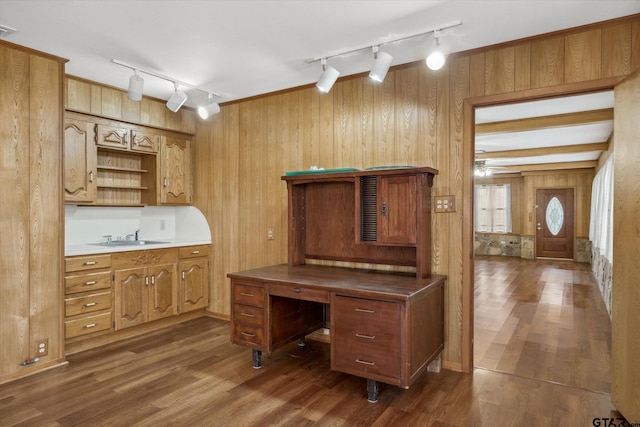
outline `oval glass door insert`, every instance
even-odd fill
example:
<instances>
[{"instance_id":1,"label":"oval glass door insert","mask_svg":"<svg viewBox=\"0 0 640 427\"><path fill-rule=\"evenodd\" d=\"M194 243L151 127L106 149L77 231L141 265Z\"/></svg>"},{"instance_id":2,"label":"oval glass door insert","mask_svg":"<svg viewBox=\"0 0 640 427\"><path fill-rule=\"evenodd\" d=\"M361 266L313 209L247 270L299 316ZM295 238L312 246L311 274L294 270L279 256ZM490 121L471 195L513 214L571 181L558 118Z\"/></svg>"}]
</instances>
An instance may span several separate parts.
<instances>
[{"instance_id":1,"label":"oval glass door insert","mask_svg":"<svg viewBox=\"0 0 640 427\"><path fill-rule=\"evenodd\" d=\"M554 236L558 234L563 226L564 220L564 210L561 203L557 197L553 197L548 204L546 210L546 220L547 226L549 230Z\"/></svg>"}]
</instances>

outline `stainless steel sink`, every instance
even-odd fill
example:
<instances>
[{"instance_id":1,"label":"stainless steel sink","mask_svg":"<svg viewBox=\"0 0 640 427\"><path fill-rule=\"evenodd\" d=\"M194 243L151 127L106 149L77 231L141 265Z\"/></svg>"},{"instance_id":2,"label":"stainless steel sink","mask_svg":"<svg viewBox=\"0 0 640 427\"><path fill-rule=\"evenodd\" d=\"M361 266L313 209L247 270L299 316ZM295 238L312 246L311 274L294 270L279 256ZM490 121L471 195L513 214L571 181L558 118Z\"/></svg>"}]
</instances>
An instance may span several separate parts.
<instances>
[{"instance_id":1,"label":"stainless steel sink","mask_svg":"<svg viewBox=\"0 0 640 427\"><path fill-rule=\"evenodd\" d=\"M164 241L142 240L112 240L112 241L96 243L92 243L92 245L95 245L109 247L134 246L160 244L169 243Z\"/></svg>"}]
</instances>

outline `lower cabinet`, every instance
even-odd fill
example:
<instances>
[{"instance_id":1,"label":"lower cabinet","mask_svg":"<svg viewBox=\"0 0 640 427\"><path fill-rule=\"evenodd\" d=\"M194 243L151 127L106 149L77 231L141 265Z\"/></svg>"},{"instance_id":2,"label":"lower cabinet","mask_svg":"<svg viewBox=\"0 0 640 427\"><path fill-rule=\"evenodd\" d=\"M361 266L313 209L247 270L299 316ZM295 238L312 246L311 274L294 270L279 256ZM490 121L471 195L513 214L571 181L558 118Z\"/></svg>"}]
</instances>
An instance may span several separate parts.
<instances>
[{"instance_id":1,"label":"lower cabinet","mask_svg":"<svg viewBox=\"0 0 640 427\"><path fill-rule=\"evenodd\" d=\"M87 341L98 337L104 343L106 334L208 307L209 289L209 245L192 246L118 252L103 254L65 257L65 311L64 316L65 342L74 351L80 348L87 348Z\"/></svg>"},{"instance_id":2,"label":"lower cabinet","mask_svg":"<svg viewBox=\"0 0 640 427\"><path fill-rule=\"evenodd\" d=\"M113 253L115 296L115 324L116 330L143 324L150 321L159 319L177 314L177 249L162 249Z\"/></svg>"},{"instance_id":3,"label":"lower cabinet","mask_svg":"<svg viewBox=\"0 0 640 427\"><path fill-rule=\"evenodd\" d=\"M123 269L119 269L114 271L116 302L116 329L120 329L141 324L177 314L177 268L176 263L162 264L147 267Z\"/></svg>"},{"instance_id":4,"label":"lower cabinet","mask_svg":"<svg viewBox=\"0 0 640 427\"><path fill-rule=\"evenodd\" d=\"M106 254L88 256L70 257L65 259L65 310L64 314L65 336L66 341L113 331L112 311L113 291L111 276L111 254Z\"/></svg>"},{"instance_id":5,"label":"lower cabinet","mask_svg":"<svg viewBox=\"0 0 640 427\"><path fill-rule=\"evenodd\" d=\"M208 307L209 285L209 274L208 269L209 245L199 245L179 248L179 256L180 260L179 265L180 277L179 296L179 312L182 313Z\"/></svg>"}]
</instances>

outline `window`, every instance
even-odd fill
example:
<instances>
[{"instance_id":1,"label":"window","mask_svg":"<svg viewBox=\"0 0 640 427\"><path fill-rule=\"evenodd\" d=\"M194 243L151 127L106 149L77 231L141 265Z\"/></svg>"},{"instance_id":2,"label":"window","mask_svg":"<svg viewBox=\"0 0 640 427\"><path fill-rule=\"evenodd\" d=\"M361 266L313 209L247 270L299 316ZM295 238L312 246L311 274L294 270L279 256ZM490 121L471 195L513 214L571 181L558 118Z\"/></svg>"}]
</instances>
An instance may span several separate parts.
<instances>
[{"instance_id":1,"label":"window","mask_svg":"<svg viewBox=\"0 0 640 427\"><path fill-rule=\"evenodd\" d=\"M511 206L511 197L510 184L484 184L475 186L474 219L476 232L508 233L512 232Z\"/></svg>"}]
</instances>

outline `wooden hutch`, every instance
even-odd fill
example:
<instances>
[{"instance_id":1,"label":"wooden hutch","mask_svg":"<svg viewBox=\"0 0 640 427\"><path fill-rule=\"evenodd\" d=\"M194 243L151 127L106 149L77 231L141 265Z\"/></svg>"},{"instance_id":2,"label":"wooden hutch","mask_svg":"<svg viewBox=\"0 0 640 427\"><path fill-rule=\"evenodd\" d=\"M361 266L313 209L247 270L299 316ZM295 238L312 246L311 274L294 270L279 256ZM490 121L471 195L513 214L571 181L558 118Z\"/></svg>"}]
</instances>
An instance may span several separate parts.
<instances>
[{"instance_id":1,"label":"wooden hutch","mask_svg":"<svg viewBox=\"0 0 640 427\"><path fill-rule=\"evenodd\" d=\"M325 325L328 306L331 346L331 369L367 378L368 400L377 401L378 381L407 388L439 354L443 347L444 276L431 276L431 188L437 170L426 167L390 167L365 170L308 171L289 173L282 177L288 188L288 263L229 274L231 281L231 342L253 348L254 367L261 368L261 354L301 338ZM323 260L401 266L398 272L321 265Z\"/></svg>"}]
</instances>

